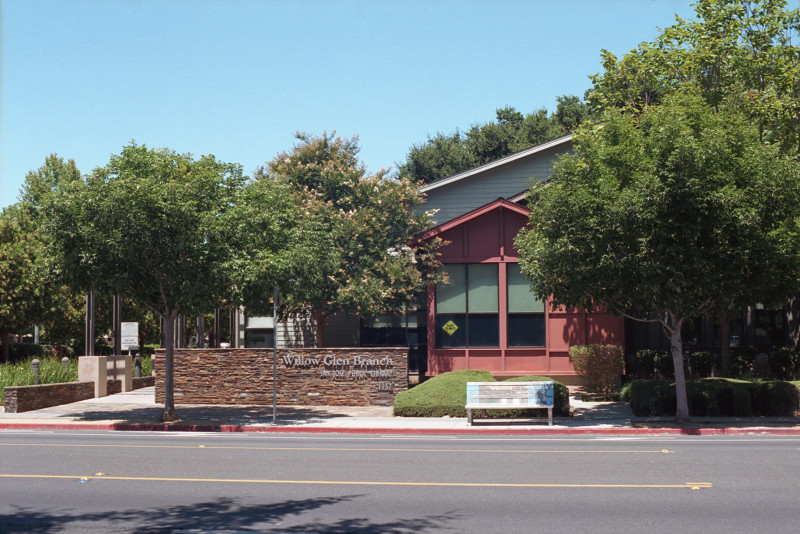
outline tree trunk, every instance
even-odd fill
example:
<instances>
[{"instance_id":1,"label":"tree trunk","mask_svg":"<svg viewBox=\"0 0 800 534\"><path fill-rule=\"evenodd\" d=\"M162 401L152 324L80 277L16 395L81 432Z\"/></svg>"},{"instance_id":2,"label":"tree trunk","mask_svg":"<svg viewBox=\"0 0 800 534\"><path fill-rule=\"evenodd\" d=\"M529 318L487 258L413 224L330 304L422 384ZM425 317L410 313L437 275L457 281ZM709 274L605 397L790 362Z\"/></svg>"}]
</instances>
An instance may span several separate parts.
<instances>
[{"instance_id":1,"label":"tree trunk","mask_svg":"<svg viewBox=\"0 0 800 534\"><path fill-rule=\"evenodd\" d=\"M2 355L4 363L9 364L9 334L7 328L0 328L0 342L2 342Z\"/></svg>"},{"instance_id":2,"label":"tree trunk","mask_svg":"<svg viewBox=\"0 0 800 534\"><path fill-rule=\"evenodd\" d=\"M174 404L174 361L173 357L174 349L174 337L173 332L175 320L177 316L177 311L168 310L164 317L165 349L164 371L165 373L165 404L161 420L166 422L179 420Z\"/></svg>"},{"instance_id":3,"label":"tree trunk","mask_svg":"<svg viewBox=\"0 0 800 534\"><path fill-rule=\"evenodd\" d=\"M732 365L730 341L730 312L726 310L718 318L720 330L721 362L721 377L730 377L732 374Z\"/></svg>"},{"instance_id":4,"label":"tree trunk","mask_svg":"<svg viewBox=\"0 0 800 534\"><path fill-rule=\"evenodd\" d=\"M672 313L668 312L664 326L670 341L671 352L675 374L676 396L677 403L676 408L675 422L680 423L685 423L690 421L686 383L683 361L682 341L681 330L683 319L678 320Z\"/></svg>"},{"instance_id":5,"label":"tree trunk","mask_svg":"<svg viewBox=\"0 0 800 534\"><path fill-rule=\"evenodd\" d=\"M800 295L796 295L789 300L786 308L788 332L789 341L793 346L798 347L800 346Z\"/></svg>"}]
</instances>

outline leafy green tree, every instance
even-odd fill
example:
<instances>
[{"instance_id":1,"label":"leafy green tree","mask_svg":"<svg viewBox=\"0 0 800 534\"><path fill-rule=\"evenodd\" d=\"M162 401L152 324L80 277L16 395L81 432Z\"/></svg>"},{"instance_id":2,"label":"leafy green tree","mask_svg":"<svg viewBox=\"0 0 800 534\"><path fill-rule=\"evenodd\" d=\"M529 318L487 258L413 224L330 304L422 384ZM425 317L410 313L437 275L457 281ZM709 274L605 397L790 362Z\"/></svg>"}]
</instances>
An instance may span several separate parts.
<instances>
[{"instance_id":1,"label":"leafy green tree","mask_svg":"<svg viewBox=\"0 0 800 534\"><path fill-rule=\"evenodd\" d=\"M413 302L417 293L434 280L431 268L436 265L433 252L439 243L409 247L411 237L429 227L429 214L416 214L413 208L422 202L416 183L404 178L392 179L384 172L368 174L359 159L357 139L345 139L326 133L320 136L298 135L299 143L289 152L280 154L255 174L260 188L286 187L291 192L293 205L279 208L279 212L289 214L293 209L301 215L291 224L294 246L290 247L281 263L290 266L291 277L280 287L286 295L287 309L311 309L316 317L318 346L324 346L323 333L326 317L337 310L368 317L387 312L396 311ZM265 285L262 292L264 301L271 287ZM262 221L272 215L257 219Z\"/></svg>"},{"instance_id":2,"label":"leafy green tree","mask_svg":"<svg viewBox=\"0 0 800 534\"><path fill-rule=\"evenodd\" d=\"M422 144L415 144L411 148L404 164L400 165L397 173L401 176L406 176L414 180L429 183L466 170L473 167L477 164L474 157L464 143L461 132L457 131L450 135L439 133Z\"/></svg>"},{"instance_id":3,"label":"leafy green tree","mask_svg":"<svg viewBox=\"0 0 800 534\"><path fill-rule=\"evenodd\" d=\"M229 209L244 181L239 166L220 162L212 156L203 156L199 159L164 149L149 149L142 145L132 144L123 148L121 154L112 156L108 165L97 169L82 180L68 184L45 202L43 227L49 250L73 288L107 294L120 294L142 304L159 315L164 320L166 345L165 368L166 396L163 420L175 420L173 366L173 324L179 313L192 314L212 308L229 294L229 282L224 267L232 252L224 238L223 215Z\"/></svg>"},{"instance_id":4,"label":"leafy green tree","mask_svg":"<svg viewBox=\"0 0 800 534\"><path fill-rule=\"evenodd\" d=\"M771 302L788 296L797 286L800 255L800 166L793 159L781 155L775 146L761 144L757 127L744 115L722 103L717 112L692 91L680 91L636 115L607 111L600 125L581 129L575 139L575 154L557 161L549 183L531 186L532 210L529 226L517 237L522 269L539 298L552 296L554 304L587 308L600 304L634 319L659 321L670 341L678 398L676 420L689 419L684 376L681 328L686 321L718 309L723 304L750 301Z\"/></svg>"},{"instance_id":5,"label":"leafy green tree","mask_svg":"<svg viewBox=\"0 0 800 534\"><path fill-rule=\"evenodd\" d=\"M420 145L413 145L405 161L398 169L398 175L427 183L467 170L477 165L481 165L569 133L587 119L589 107L577 97L564 95L558 98L557 111L550 115L544 108L526 115L511 107L496 109L496 121L473 126L464 134L458 131L450 135L439 134Z\"/></svg>"},{"instance_id":6,"label":"leafy green tree","mask_svg":"<svg viewBox=\"0 0 800 534\"><path fill-rule=\"evenodd\" d=\"M602 51L603 72L592 77L593 88L588 95L594 109L624 108L638 112L660 102L667 95L688 83L698 86L707 102L717 109L724 102L734 99L757 125L761 140L777 144L783 152L797 154L800 145L800 9L788 10L786 0L699 0L695 7L697 20L686 20L676 17L676 24L665 29L655 41L641 44L634 50L619 59L608 51Z\"/></svg>"},{"instance_id":7,"label":"leafy green tree","mask_svg":"<svg viewBox=\"0 0 800 534\"><path fill-rule=\"evenodd\" d=\"M39 257L39 284L47 289L42 296L41 311L35 322L42 327L40 339L53 345L82 345L84 315L84 296L72 290L63 283L57 268L46 254ZM20 206L28 215L32 224L38 226L42 225L42 209L48 197L61 191L69 184L81 180L81 175L74 160L65 160L54 153L45 158L45 163L36 170L28 173L22 186L19 198Z\"/></svg>"},{"instance_id":8,"label":"leafy green tree","mask_svg":"<svg viewBox=\"0 0 800 534\"><path fill-rule=\"evenodd\" d=\"M0 342L2 342L2 356L5 363L9 362L9 335L25 333L31 329L42 313L43 289L37 271L37 266L41 253L41 240L26 212L17 205L13 205L0 211Z\"/></svg>"}]
</instances>

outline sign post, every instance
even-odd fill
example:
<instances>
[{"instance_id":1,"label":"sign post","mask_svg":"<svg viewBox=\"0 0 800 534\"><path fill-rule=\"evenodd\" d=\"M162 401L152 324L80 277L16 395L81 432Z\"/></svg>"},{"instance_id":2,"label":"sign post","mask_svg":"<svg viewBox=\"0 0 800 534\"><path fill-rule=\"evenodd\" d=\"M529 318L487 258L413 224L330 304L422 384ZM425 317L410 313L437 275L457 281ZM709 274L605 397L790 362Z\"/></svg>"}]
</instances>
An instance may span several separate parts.
<instances>
[{"instance_id":1,"label":"sign post","mask_svg":"<svg viewBox=\"0 0 800 534\"><path fill-rule=\"evenodd\" d=\"M278 308L279 292L278 286L274 286L273 314L273 419L272 424L276 426L277 414L277 342L278 338L277 333L278 332L277 325L277 312Z\"/></svg>"}]
</instances>

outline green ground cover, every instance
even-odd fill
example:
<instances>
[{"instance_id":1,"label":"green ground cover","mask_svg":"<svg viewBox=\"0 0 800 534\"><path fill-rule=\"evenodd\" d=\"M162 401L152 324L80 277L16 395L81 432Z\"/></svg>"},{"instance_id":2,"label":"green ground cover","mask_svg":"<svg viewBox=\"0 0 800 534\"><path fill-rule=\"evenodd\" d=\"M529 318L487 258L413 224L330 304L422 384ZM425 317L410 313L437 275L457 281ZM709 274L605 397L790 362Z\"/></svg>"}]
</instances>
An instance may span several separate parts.
<instances>
[{"instance_id":1,"label":"green ground cover","mask_svg":"<svg viewBox=\"0 0 800 534\"><path fill-rule=\"evenodd\" d=\"M69 382L78 381L78 359L70 359L66 370L60 359L49 357L40 357L40 384L49 384ZM4 388L12 386L25 386L34 384L34 376L32 368L32 358L28 358L22 361L6 364L0 364L0 403L4 402ZM142 358L142 376L150 376L152 372L151 357L147 356Z\"/></svg>"}]
</instances>

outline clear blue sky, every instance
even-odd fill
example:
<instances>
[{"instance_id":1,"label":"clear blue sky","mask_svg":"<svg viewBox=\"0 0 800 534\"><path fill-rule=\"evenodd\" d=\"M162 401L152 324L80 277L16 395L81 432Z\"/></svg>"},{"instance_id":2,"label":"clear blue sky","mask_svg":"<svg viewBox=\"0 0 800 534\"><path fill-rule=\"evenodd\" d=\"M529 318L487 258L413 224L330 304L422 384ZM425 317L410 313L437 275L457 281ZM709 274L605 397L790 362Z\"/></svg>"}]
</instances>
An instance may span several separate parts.
<instances>
[{"instance_id":1,"label":"clear blue sky","mask_svg":"<svg viewBox=\"0 0 800 534\"><path fill-rule=\"evenodd\" d=\"M296 130L317 134L334 130L343 136L359 135L362 159L372 171L402 162L412 144L425 142L432 135L491 121L497 108L511 105L525 114L543 107L553 111L557 95L582 94L590 85L588 76L599 71L602 47L619 55L654 37L678 15L690 19L694 14L690 0L393 1L121 0L0 0L0 178L0 208L15 202L26 173L41 166L50 152L75 161L83 174L103 165L129 141L241 163L247 175L277 154L292 147Z\"/></svg>"}]
</instances>

